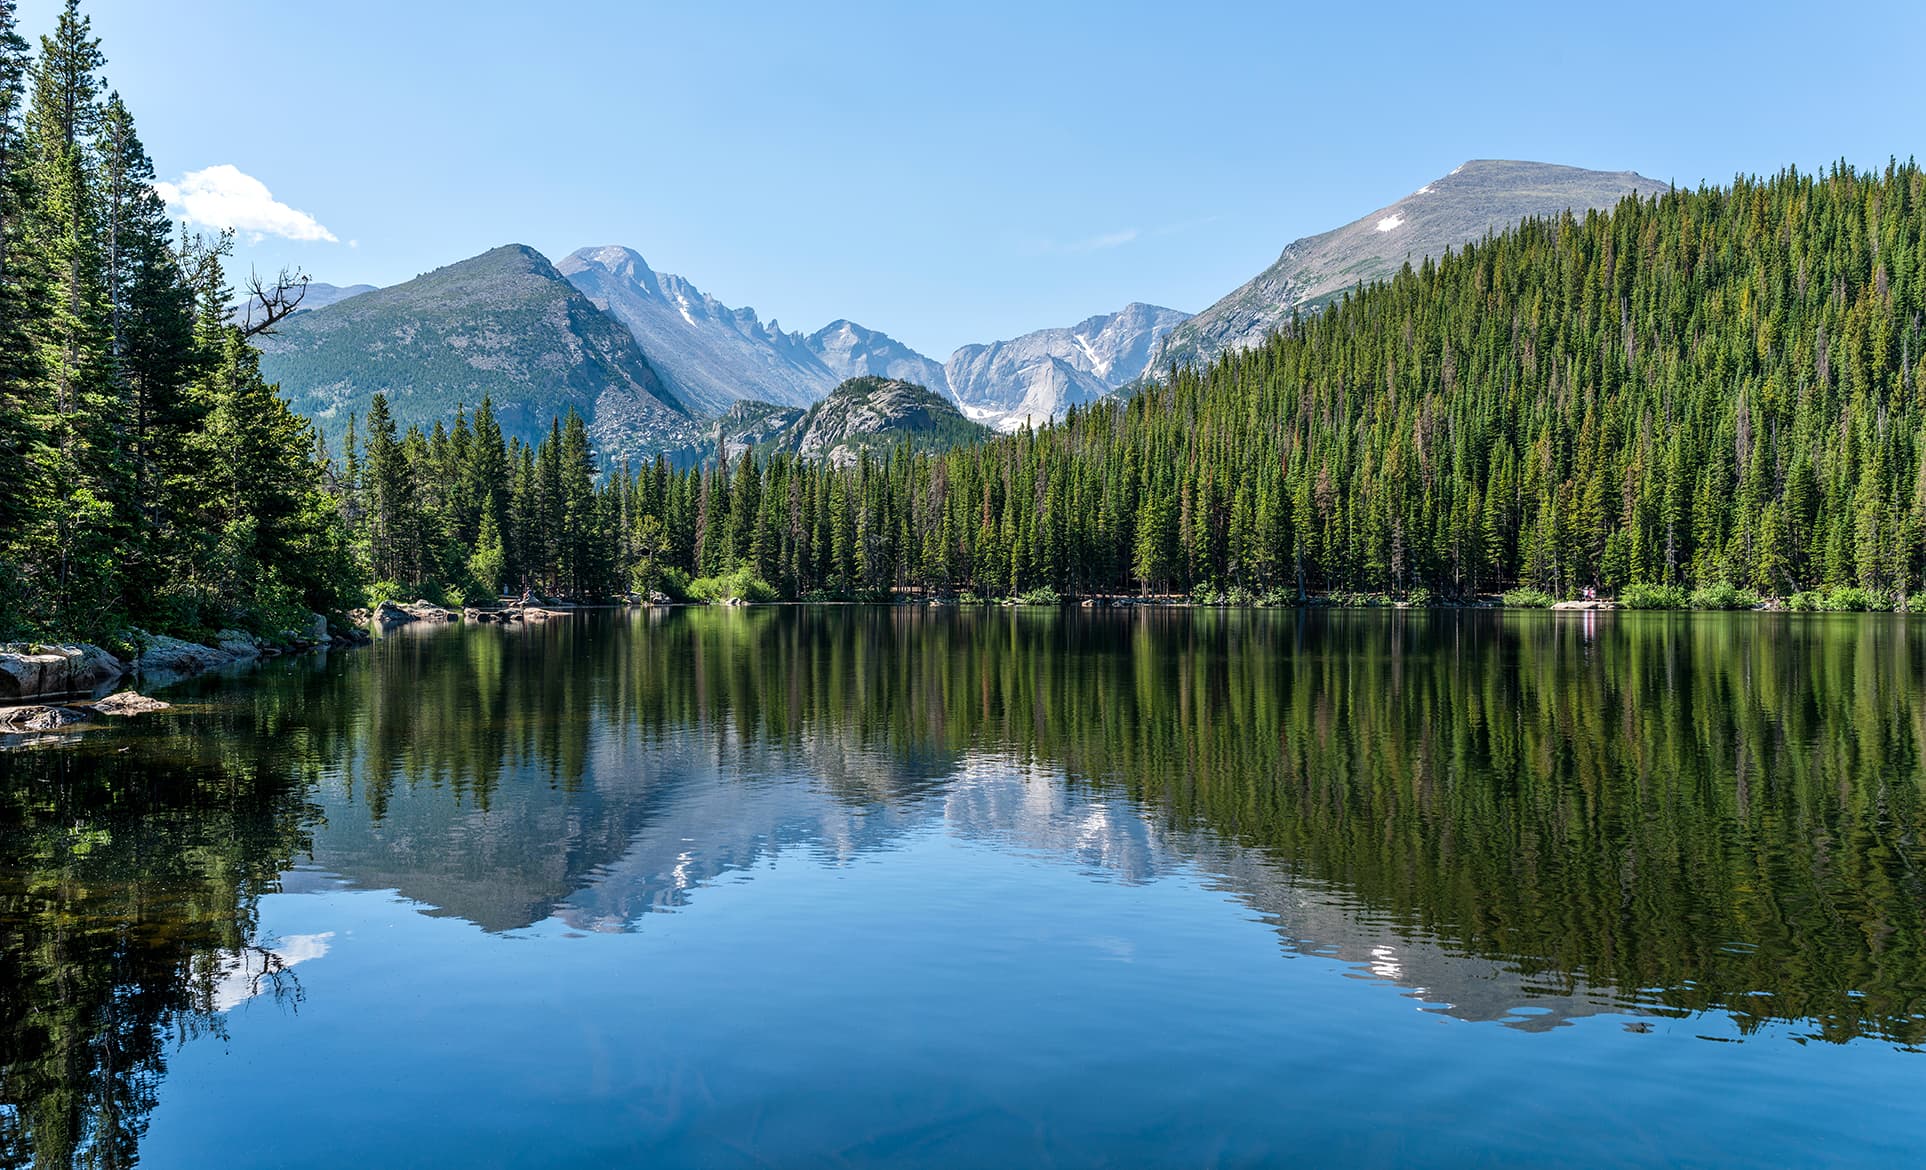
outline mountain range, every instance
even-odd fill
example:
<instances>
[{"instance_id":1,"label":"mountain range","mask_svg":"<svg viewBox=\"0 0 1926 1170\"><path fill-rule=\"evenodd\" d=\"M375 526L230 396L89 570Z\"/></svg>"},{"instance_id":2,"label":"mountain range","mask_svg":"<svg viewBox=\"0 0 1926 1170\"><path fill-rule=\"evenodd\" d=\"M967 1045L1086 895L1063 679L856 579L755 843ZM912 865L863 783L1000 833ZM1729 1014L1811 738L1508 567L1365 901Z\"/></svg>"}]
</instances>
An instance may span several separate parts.
<instances>
[{"instance_id":1,"label":"mountain range","mask_svg":"<svg viewBox=\"0 0 1926 1170\"><path fill-rule=\"evenodd\" d=\"M617 246L578 249L556 267L582 293L629 328L677 397L701 413L716 414L745 399L807 408L848 378L867 376L894 378L944 390L942 367L893 338L845 320L838 320L809 335L782 331L775 321L763 323L752 308L730 308L683 277L654 271L635 250Z\"/></svg>"},{"instance_id":2,"label":"mountain range","mask_svg":"<svg viewBox=\"0 0 1926 1170\"><path fill-rule=\"evenodd\" d=\"M749 308L732 308L681 276L655 271L633 248L584 247L552 265L532 248L511 244L385 290L311 284L303 308L260 341L263 369L295 406L334 433L378 391L386 392L398 423L428 426L490 396L508 434L536 440L553 414L571 407L582 412L600 449L609 459L663 452L703 459L718 448L771 448L854 458L848 436L871 424L898 438L927 426L953 440L963 419L1005 432L1041 424L1176 365L1195 364L1255 343L1296 313L1313 311L1345 292L1529 218L1611 207L1627 195L1654 196L1668 187L1630 171L1604 172L1529 162L1472 160L1400 200L1334 230L1296 240L1264 271L1197 315L1138 302L1075 324L960 348L941 364L880 331L841 318L811 333L786 331ZM833 409L835 441L808 441L789 431L854 378L925 388L945 409L910 408L902 390L887 393L900 420L855 407L846 394Z\"/></svg>"},{"instance_id":3,"label":"mountain range","mask_svg":"<svg viewBox=\"0 0 1926 1170\"><path fill-rule=\"evenodd\" d=\"M1007 341L958 348L944 368L950 391L969 416L1009 431L1059 418L1068 407L1095 401L1145 374L1154 349L1189 316L1176 310L1133 302L1117 313L1091 317L1070 328L1038 330Z\"/></svg>"},{"instance_id":4,"label":"mountain range","mask_svg":"<svg viewBox=\"0 0 1926 1170\"><path fill-rule=\"evenodd\" d=\"M505 433L531 442L547 432L552 416L571 408L582 414L605 458L640 455L685 434L691 424L688 410L663 382L629 330L589 301L536 250L510 244L398 285L360 294L322 308L294 314L257 341L264 376L278 383L293 409L314 419L332 439L340 437L351 414L364 419L374 394L385 393L398 426L431 426L489 397Z\"/></svg>"},{"instance_id":5,"label":"mountain range","mask_svg":"<svg viewBox=\"0 0 1926 1170\"><path fill-rule=\"evenodd\" d=\"M1313 310L1357 286L1391 278L1407 262L1414 266L1528 218L1557 216L1568 210L1610 209L1628 195L1649 196L1666 192L1668 185L1628 171L1604 172L1541 163L1473 159L1397 201L1333 230L1297 240L1286 247L1275 262L1251 280L1168 333L1149 362L1151 371L1203 363L1227 351L1249 348L1297 313Z\"/></svg>"}]
</instances>

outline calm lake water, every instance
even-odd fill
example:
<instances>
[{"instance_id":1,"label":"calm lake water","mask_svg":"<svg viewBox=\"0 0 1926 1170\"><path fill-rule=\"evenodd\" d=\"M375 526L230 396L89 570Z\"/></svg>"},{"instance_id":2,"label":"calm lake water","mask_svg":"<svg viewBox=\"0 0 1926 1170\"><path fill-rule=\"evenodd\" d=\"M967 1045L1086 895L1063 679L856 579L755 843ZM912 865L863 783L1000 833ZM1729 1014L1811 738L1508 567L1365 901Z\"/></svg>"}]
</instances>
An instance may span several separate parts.
<instances>
[{"instance_id":1,"label":"calm lake water","mask_svg":"<svg viewBox=\"0 0 1926 1170\"><path fill-rule=\"evenodd\" d=\"M1926 1126L1926 622L1880 616L940 611L906 608L772 608L583 616L529 629L407 629L370 648L172 688L175 710L0 757L0 1164L299 1167L1605 1165L1918 1165Z\"/></svg>"}]
</instances>

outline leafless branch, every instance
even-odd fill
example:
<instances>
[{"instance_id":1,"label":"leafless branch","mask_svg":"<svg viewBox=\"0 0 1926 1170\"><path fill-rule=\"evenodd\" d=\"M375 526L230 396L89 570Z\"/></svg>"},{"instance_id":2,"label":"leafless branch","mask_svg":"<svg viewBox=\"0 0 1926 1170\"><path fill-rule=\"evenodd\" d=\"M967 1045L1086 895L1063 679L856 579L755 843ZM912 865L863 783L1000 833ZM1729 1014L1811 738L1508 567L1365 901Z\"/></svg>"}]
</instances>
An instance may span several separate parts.
<instances>
[{"instance_id":1,"label":"leafless branch","mask_svg":"<svg viewBox=\"0 0 1926 1170\"><path fill-rule=\"evenodd\" d=\"M241 328L245 337L251 337L271 333L276 325L297 310L305 296L310 280L305 272L282 268L270 286L257 272L251 273L246 286L248 295Z\"/></svg>"}]
</instances>

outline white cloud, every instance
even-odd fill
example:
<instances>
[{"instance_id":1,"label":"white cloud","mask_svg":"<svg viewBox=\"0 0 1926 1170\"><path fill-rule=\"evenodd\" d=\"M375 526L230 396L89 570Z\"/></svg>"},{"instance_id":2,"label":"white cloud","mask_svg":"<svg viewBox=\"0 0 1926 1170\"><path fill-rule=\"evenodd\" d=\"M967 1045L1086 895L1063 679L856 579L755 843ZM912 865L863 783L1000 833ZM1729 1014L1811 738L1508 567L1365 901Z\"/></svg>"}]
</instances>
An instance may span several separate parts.
<instances>
[{"instance_id":1,"label":"white cloud","mask_svg":"<svg viewBox=\"0 0 1926 1170\"><path fill-rule=\"evenodd\" d=\"M311 215L275 200L266 184L229 164L221 164L184 174L179 183L159 182L154 187L175 217L187 223L218 229L231 228L248 234L255 243L272 234L289 240L338 242L336 236Z\"/></svg>"}]
</instances>

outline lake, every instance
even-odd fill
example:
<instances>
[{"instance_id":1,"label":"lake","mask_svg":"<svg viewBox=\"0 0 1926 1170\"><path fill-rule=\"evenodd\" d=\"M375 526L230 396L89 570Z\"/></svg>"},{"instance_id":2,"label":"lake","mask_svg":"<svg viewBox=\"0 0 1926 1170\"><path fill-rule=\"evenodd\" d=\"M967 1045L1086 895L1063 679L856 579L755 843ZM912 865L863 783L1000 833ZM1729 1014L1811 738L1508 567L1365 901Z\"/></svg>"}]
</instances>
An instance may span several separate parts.
<instances>
[{"instance_id":1,"label":"lake","mask_svg":"<svg viewBox=\"0 0 1926 1170\"><path fill-rule=\"evenodd\" d=\"M172 687L174 710L0 756L0 1165L367 1167L1138 1166L1917 1165L1926 1123L1926 622L1888 616L1397 611L965 611L904 606L602 612L531 627L408 627L365 648Z\"/></svg>"}]
</instances>

